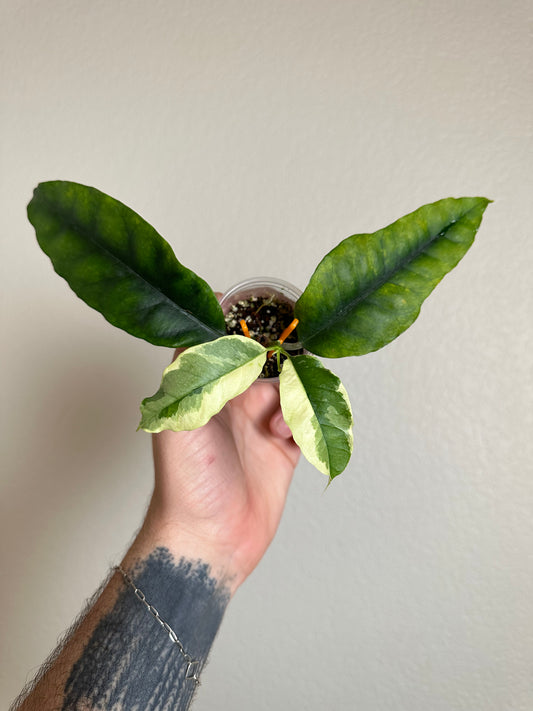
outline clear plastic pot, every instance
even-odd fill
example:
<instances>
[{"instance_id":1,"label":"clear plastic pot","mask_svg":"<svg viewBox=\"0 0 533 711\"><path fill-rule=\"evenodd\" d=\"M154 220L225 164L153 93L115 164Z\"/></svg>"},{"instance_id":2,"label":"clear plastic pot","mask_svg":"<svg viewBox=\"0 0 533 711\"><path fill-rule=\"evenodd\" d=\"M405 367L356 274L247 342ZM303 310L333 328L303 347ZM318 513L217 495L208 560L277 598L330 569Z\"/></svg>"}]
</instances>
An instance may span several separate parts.
<instances>
[{"instance_id":1,"label":"clear plastic pot","mask_svg":"<svg viewBox=\"0 0 533 711\"><path fill-rule=\"evenodd\" d=\"M289 283L276 278L264 277L258 277L237 283L225 292L220 301L221 306L225 316L229 314L232 306L251 297L256 297L269 299L272 298L275 302L287 304L293 309L294 305L301 294L301 290ZM288 352L302 352L302 345L298 342L289 342L285 341L283 345L284 349ZM278 379L275 375L270 377L262 377L259 379L268 382L274 382Z\"/></svg>"}]
</instances>

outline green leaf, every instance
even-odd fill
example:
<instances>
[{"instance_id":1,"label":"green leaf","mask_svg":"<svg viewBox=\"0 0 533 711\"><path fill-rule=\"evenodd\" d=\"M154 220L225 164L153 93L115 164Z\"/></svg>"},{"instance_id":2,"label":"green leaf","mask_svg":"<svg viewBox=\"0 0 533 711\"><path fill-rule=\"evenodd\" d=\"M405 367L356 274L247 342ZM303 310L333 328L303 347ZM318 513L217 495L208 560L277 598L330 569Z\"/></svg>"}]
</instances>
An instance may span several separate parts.
<instances>
[{"instance_id":1,"label":"green leaf","mask_svg":"<svg viewBox=\"0 0 533 711\"><path fill-rule=\"evenodd\" d=\"M352 413L347 393L339 378L327 369L313 356L301 355L289 358L284 362L280 378L280 400L284 418L291 430L294 439L309 462L331 479L341 473L347 465L353 449Z\"/></svg>"},{"instance_id":2,"label":"green leaf","mask_svg":"<svg viewBox=\"0 0 533 711\"><path fill-rule=\"evenodd\" d=\"M67 280L73 291L90 306L101 312L110 323L155 345L185 347L217 338L225 333L224 316L214 293L202 279L179 263L170 246L147 222L124 204L93 188L66 181L52 181L38 185L28 206L28 218L35 228L39 245L52 261L55 271Z\"/></svg>"},{"instance_id":3,"label":"green leaf","mask_svg":"<svg viewBox=\"0 0 533 711\"><path fill-rule=\"evenodd\" d=\"M232 335L190 348L179 355L173 363L164 371L160 389L154 396L144 399L141 405L142 418L139 427L148 432L159 432L166 429L177 431L197 429L207 423L212 416L219 412L228 401L245 391L258 377L266 360L267 350L259 343L243 336Z\"/></svg>"},{"instance_id":4,"label":"green leaf","mask_svg":"<svg viewBox=\"0 0 533 711\"><path fill-rule=\"evenodd\" d=\"M335 357L365 354L385 346L410 326L418 316L422 303L440 281L460 260L472 244L484 211L490 201L484 198L448 198L424 206L376 233L355 235L344 240L321 261L295 307L295 315L300 321L298 328L299 339L307 350L320 356Z\"/></svg>"}]
</instances>

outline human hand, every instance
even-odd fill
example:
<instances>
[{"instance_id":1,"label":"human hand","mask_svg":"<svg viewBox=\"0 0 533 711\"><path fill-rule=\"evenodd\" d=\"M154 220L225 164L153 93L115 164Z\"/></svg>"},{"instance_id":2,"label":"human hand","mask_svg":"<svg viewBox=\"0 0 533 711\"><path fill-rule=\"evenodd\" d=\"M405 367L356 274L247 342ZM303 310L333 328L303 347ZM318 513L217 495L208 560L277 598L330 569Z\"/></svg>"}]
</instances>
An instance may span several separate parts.
<instances>
[{"instance_id":1,"label":"human hand","mask_svg":"<svg viewBox=\"0 0 533 711\"><path fill-rule=\"evenodd\" d=\"M19 711L30 711L78 707L79 700L85 708L101 708L102 699L123 698L148 706L188 708L196 686L190 670L201 671L230 596L259 562L276 531L300 451L282 417L277 384L255 382L247 391L231 401L201 429L178 432L166 431L153 435L155 487L145 521L121 564L130 577L116 571L32 689L18 707ZM168 664L172 643L180 648ZM138 670L148 668L153 671L145 678ZM163 634L154 617L169 635ZM138 585L133 595L129 587ZM209 565L208 576L203 565Z\"/></svg>"},{"instance_id":2,"label":"human hand","mask_svg":"<svg viewBox=\"0 0 533 711\"><path fill-rule=\"evenodd\" d=\"M218 575L226 578L228 587L233 592L256 566L273 538L281 517L290 483L299 455L299 449L282 417L279 402L278 385L266 382L256 382L245 392L231 401L204 426L196 430L179 432L166 431L153 435L155 474L155 487L144 528L177 554L200 558L218 569Z\"/></svg>"}]
</instances>

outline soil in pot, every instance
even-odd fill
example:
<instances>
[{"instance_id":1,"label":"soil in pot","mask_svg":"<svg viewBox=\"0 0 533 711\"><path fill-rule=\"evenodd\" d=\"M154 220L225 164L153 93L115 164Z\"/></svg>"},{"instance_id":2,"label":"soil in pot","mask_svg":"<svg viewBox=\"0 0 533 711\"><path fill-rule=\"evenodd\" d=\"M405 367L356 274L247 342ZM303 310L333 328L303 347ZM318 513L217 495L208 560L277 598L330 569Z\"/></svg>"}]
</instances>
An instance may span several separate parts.
<instances>
[{"instance_id":1,"label":"soil in pot","mask_svg":"<svg viewBox=\"0 0 533 711\"><path fill-rule=\"evenodd\" d=\"M246 335L239 321L244 320L248 328L249 336L267 348L278 340L285 329L290 325L294 318L293 305L273 295L253 295L239 300L230 306L225 316L227 334ZM276 353L265 362L260 378L274 378L279 376L277 358ZM291 345L298 344L297 327L289 335L283 343L294 355L303 353L302 349L292 350ZM281 355L281 363L286 357Z\"/></svg>"}]
</instances>

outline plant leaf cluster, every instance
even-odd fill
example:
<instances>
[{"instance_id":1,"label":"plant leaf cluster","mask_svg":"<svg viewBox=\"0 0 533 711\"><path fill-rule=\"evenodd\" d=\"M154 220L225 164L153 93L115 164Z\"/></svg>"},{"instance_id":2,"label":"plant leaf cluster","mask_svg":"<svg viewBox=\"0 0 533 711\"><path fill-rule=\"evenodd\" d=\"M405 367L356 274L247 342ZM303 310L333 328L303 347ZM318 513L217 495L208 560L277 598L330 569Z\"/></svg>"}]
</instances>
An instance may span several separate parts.
<instances>
[{"instance_id":1,"label":"plant leaf cluster","mask_svg":"<svg viewBox=\"0 0 533 711\"><path fill-rule=\"evenodd\" d=\"M308 354L293 356L275 341L268 349L248 337L225 334L224 314L210 285L178 261L169 244L143 218L122 203L96 189L68 181L53 181L39 184L28 207L28 218L34 227L40 247L49 256L56 272L65 279L77 295L114 325L154 345L186 348L164 372L159 391L142 401L140 428L149 432L189 430L202 426L233 398L246 390L258 377L270 351L286 356L279 376L280 398L283 415L305 457L330 479L345 470L353 448L352 413L347 394L338 377L323 366L314 355L331 358L365 354L382 348L406 330L416 319L424 301L443 277L461 260L473 242L489 200L485 198L448 198L424 206L375 233L349 236L323 258L295 306L299 340Z\"/></svg>"}]
</instances>

